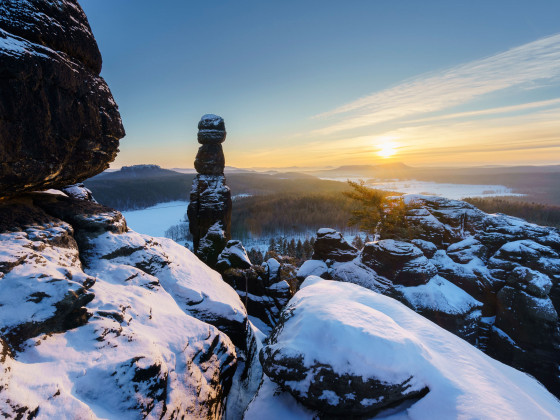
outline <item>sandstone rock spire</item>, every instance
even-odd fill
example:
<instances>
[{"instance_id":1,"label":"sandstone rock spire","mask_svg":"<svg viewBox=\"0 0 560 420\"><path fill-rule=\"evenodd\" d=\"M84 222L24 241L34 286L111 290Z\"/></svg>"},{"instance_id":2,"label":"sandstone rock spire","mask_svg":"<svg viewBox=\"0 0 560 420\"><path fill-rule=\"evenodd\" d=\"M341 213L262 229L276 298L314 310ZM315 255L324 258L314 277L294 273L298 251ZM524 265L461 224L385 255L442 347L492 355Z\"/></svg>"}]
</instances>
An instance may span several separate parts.
<instances>
[{"instance_id":1,"label":"sandstone rock spire","mask_svg":"<svg viewBox=\"0 0 560 420\"><path fill-rule=\"evenodd\" d=\"M221 143L225 142L226 132L223 118L212 114L206 114L201 119L198 125L198 142L202 144L197 154L194 165L198 173L193 181L188 210L189 226L193 239L194 250L201 260L214 267L220 254L230 238L231 216L232 203L230 190L226 183L224 174L225 160Z\"/></svg>"}]
</instances>

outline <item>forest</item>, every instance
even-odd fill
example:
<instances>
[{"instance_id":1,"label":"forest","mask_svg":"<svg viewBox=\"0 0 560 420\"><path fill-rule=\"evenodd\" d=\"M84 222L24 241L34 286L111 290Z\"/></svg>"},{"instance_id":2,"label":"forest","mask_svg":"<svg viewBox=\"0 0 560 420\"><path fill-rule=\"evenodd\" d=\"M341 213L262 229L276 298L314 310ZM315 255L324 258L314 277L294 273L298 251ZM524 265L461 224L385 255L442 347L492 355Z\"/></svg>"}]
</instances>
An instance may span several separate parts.
<instances>
[{"instance_id":1,"label":"forest","mask_svg":"<svg viewBox=\"0 0 560 420\"><path fill-rule=\"evenodd\" d=\"M463 200L474 205L480 209L488 213L501 213L521 218L533 223L546 226L560 227L560 206L546 204L526 201L522 198L516 197L496 197L476 198L467 198Z\"/></svg>"},{"instance_id":2,"label":"forest","mask_svg":"<svg viewBox=\"0 0 560 420\"><path fill-rule=\"evenodd\" d=\"M180 200L188 202L194 174L186 174L159 168L148 167L137 170L132 174L121 171L103 173L84 182L85 186L90 189L97 201L120 211L143 209L159 203ZM309 175L294 173L285 173L274 175L252 172L226 174L227 183L231 190L232 197L240 194L259 195L281 194L279 195L326 193L340 193L347 190L348 186L343 182L323 180Z\"/></svg>"}]
</instances>

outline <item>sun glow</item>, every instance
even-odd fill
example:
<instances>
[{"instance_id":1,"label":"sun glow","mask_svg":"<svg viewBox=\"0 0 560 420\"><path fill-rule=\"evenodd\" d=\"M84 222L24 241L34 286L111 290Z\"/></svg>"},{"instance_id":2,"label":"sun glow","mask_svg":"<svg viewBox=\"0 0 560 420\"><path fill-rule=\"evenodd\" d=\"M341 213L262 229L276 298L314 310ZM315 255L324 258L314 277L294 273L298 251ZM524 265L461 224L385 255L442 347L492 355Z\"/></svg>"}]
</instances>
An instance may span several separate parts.
<instances>
[{"instance_id":1,"label":"sun glow","mask_svg":"<svg viewBox=\"0 0 560 420\"><path fill-rule=\"evenodd\" d=\"M398 145L390 139L388 138L384 138L378 140L379 149L377 153L379 157L385 158L389 158L395 155L397 152Z\"/></svg>"}]
</instances>

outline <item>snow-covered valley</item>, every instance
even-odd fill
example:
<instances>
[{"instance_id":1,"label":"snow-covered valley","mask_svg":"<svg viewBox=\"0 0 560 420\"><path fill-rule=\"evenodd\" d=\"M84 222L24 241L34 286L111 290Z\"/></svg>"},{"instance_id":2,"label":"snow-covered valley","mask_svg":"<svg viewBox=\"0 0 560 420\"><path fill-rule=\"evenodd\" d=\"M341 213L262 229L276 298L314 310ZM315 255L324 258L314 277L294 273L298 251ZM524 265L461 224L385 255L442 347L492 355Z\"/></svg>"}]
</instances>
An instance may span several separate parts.
<instances>
[{"instance_id":1,"label":"snow-covered valley","mask_svg":"<svg viewBox=\"0 0 560 420\"><path fill-rule=\"evenodd\" d=\"M126 220L129 227L137 232L156 237L165 237L165 233L170 227L185 222L186 211L189 201L172 201L158 204L144 209L124 211L122 213Z\"/></svg>"},{"instance_id":2,"label":"snow-covered valley","mask_svg":"<svg viewBox=\"0 0 560 420\"><path fill-rule=\"evenodd\" d=\"M366 179L366 184L372 188L408 194L418 194L439 196L451 199L461 199L469 197L490 197L513 196L523 196L523 194L515 193L511 188L501 185L489 185L483 184L479 185L473 184L462 184L446 183L423 181L411 179L401 180L390 180ZM325 176L320 179L345 182L349 179L355 182L360 181L364 177L338 177L330 178Z\"/></svg>"}]
</instances>

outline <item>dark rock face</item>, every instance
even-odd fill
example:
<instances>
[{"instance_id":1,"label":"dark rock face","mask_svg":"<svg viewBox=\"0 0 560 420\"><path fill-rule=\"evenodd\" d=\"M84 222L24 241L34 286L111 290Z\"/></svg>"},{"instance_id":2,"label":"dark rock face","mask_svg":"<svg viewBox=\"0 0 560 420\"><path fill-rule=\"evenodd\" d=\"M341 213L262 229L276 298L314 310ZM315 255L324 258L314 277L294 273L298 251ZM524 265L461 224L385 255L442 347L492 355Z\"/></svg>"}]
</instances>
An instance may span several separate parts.
<instances>
[{"instance_id":1,"label":"dark rock face","mask_svg":"<svg viewBox=\"0 0 560 420\"><path fill-rule=\"evenodd\" d=\"M204 144L199 149L194 164L196 171L201 174L218 175L222 175L225 165L225 158L221 144Z\"/></svg>"},{"instance_id":2,"label":"dark rock face","mask_svg":"<svg viewBox=\"0 0 560 420\"><path fill-rule=\"evenodd\" d=\"M225 160L221 143L225 140L226 134L223 118L210 114L202 116L199 126L198 140L202 145L199 149L195 162L195 168L198 174L193 181L188 210L189 226L190 231L193 236L193 244L195 252L202 260L212 267L216 265L219 255L225 247L230 237L232 203L231 202L231 192L227 186L224 174Z\"/></svg>"},{"instance_id":3,"label":"dark rock face","mask_svg":"<svg viewBox=\"0 0 560 420\"><path fill-rule=\"evenodd\" d=\"M100 74L102 63L102 58L84 13L76 1L58 0L46 2L39 0L3 0L0 6L0 27L5 30L19 37L24 38L34 43L62 52L82 62L93 72Z\"/></svg>"},{"instance_id":4,"label":"dark rock face","mask_svg":"<svg viewBox=\"0 0 560 420\"><path fill-rule=\"evenodd\" d=\"M105 82L99 75L101 67L101 57L83 11L75 0L60 0L49 2L35 0L17 1L13 0L0 3L0 56L3 64L0 73L0 90L2 94L0 105L0 196L7 196L27 191L61 187L81 181L103 171L116 156L119 140L125 135L117 107Z\"/></svg>"},{"instance_id":5,"label":"dark rock face","mask_svg":"<svg viewBox=\"0 0 560 420\"><path fill-rule=\"evenodd\" d=\"M427 283L427 281L437 274L437 270L433 264L424 256L421 250L411 243L388 239L375 242L367 243L364 247L361 258L364 264L383 276L392 279L394 284L401 284L405 286L416 286Z\"/></svg>"},{"instance_id":6,"label":"dark rock face","mask_svg":"<svg viewBox=\"0 0 560 420\"><path fill-rule=\"evenodd\" d=\"M464 202L437 197L409 195L403 199L414 204L406 216L410 224L418 228L420 236L410 241L381 240L366 245L357 259L346 263L337 263L321 258L325 264L320 266L308 265L306 272L327 270L322 277L355 283L395 298L442 327L465 339L498 360L534 375L556 395L560 395L560 380L557 374L560 364L560 349L558 312L560 308L560 235L557 229L538 226L513 217L487 214Z\"/></svg>"},{"instance_id":7,"label":"dark rock face","mask_svg":"<svg viewBox=\"0 0 560 420\"><path fill-rule=\"evenodd\" d=\"M237 293L246 307L248 314L260 320L269 327L274 327L278 321L280 313L297 289L296 268L290 264L280 262L275 259L271 258L261 266L252 266L248 268L226 268L222 273L223 278Z\"/></svg>"},{"instance_id":8,"label":"dark rock face","mask_svg":"<svg viewBox=\"0 0 560 420\"><path fill-rule=\"evenodd\" d=\"M245 249L240 241L236 240L229 241L224 249L218 257L218 261L216 267L218 271L223 272L229 268L244 269L249 269L252 265L250 260Z\"/></svg>"},{"instance_id":9,"label":"dark rock face","mask_svg":"<svg viewBox=\"0 0 560 420\"><path fill-rule=\"evenodd\" d=\"M317 260L331 260L339 262L352 261L358 254L358 250L346 242L343 237L342 234L333 229L324 228L326 229L319 229L317 233L317 238L314 244L314 251L312 259Z\"/></svg>"}]
</instances>

